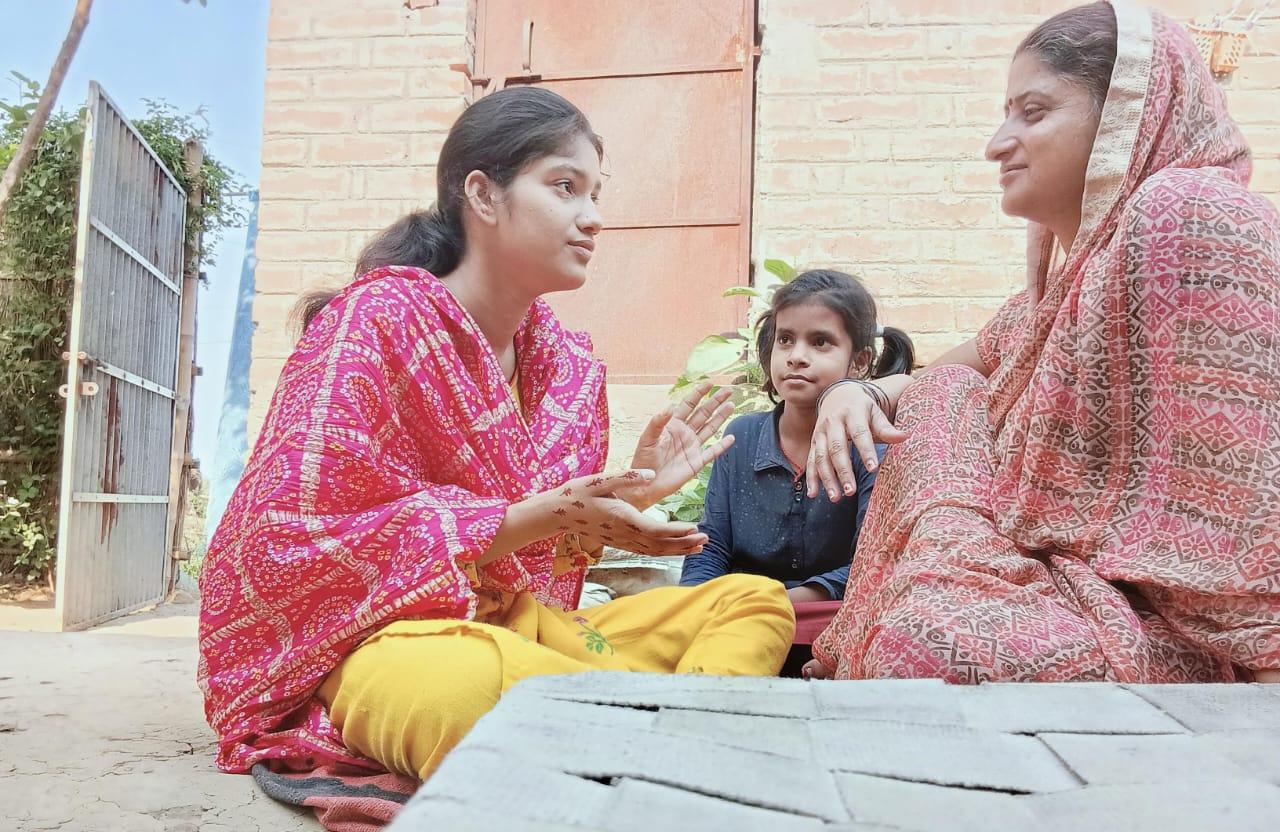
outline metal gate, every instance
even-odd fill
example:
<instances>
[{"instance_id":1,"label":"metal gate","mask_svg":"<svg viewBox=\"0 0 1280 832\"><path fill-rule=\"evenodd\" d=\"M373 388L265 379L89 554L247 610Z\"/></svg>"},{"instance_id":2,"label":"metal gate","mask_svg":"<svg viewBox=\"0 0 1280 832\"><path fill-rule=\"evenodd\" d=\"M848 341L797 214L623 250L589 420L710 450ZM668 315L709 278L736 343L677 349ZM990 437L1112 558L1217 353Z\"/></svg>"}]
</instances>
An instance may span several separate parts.
<instances>
[{"instance_id":1,"label":"metal gate","mask_svg":"<svg viewBox=\"0 0 1280 832\"><path fill-rule=\"evenodd\" d=\"M477 96L511 84L534 84L552 89L580 106L604 139L608 180L602 198L605 228L584 289L546 297L568 326L591 332L598 354L607 362L612 382L669 384L681 373L690 348L709 332L734 330L741 325L742 303L721 297L725 288L748 283L752 192L756 0L647 0L643 2L564 0L479 0L474 80Z\"/></svg>"},{"instance_id":2,"label":"metal gate","mask_svg":"<svg viewBox=\"0 0 1280 832\"><path fill-rule=\"evenodd\" d=\"M68 335L68 359L58 542L56 608L62 629L81 629L162 599L172 570L169 534L171 445L173 437L182 292L186 193L148 145L96 83L90 86L80 185L75 277Z\"/></svg>"}]
</instances>

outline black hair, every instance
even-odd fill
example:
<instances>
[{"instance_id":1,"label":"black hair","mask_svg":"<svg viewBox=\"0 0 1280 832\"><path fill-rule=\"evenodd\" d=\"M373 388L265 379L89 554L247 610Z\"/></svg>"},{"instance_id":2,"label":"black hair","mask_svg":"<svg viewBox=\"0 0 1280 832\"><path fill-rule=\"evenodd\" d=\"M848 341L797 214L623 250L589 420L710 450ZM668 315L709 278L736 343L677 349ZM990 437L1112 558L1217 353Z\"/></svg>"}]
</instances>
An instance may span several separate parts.
<instances>
[{"instance_id":1,"label":"black hair","mask_svg":"<svg viewBox=\"0 0 1280 832\"><path fill-rule=\"evenodd\" d=\"M1101 112L1108 94L1117 54L1118 29L1114 10L1108 2L1096 2L1067 10L1045 20L1022 41L1015 54L1032 51L1058 74L1081 86L1089 92L1096 112Z\"/></svg>"},{"instance_id":2,"label":"black hair","mask_svg":"<svg viewBox=\"0 0 1280 832\"><path fill-rule=\"evenodd\" d=\"M899 328L883 327L883 350L876 350L877 308L874 298L858 280L842 272L831 270L809 270L798 275L790 282L778 288L773 296L770 308L757 323L757 347L760 362L764 372L764 389L773 401L777 393L772 383L770 365L776 333L776 316L785 308L808 302L821 302L839 316L852 343L855 357L868 350L872 356L868 366L872 378L911 372L915 362L914 346L909 336Z\"/></svg>"},{"instance_id":3,"label":"black hair","mask_svg":"<svg viewBox=\"0 0 1280 832\"><path fill-rule=\"evenodd\" d=\"M441 150L437 166L437 198L431 209L411 212L382 231L364 247L356 262L355 277L387 265L415 266L442 277L453 271L462 258L466 244L463 221L465 179L473 171L480 171L501 188L507 186L525 167L541 158L564 151L575 138L586 137L602 157L602 140L595 134L583 112L558 94L539 87L515 86L485 96L467 108L450 129ZM340 290L323 288L304 295L295 312L303 330Z\"/></svg>"}]
</instances>

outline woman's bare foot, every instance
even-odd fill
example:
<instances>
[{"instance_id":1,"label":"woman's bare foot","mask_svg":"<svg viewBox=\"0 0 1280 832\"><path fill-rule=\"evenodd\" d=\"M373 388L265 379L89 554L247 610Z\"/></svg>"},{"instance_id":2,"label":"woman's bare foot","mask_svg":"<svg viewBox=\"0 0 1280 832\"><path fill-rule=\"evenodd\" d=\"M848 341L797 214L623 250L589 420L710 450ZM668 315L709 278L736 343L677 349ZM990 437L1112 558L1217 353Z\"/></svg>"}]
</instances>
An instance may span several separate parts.
<instances>
[{"instance_id":1,"label":"woman's bare foot","mask_svg":"<svg viewBox=\"0 0 1280 832\"><path fill-rule=\"evenodd\" d=\"M831 678L831 672L818 659L812 659L803 666L801 670L801 677L808 680L821 680Z\"/></svg>"}]
</instances>

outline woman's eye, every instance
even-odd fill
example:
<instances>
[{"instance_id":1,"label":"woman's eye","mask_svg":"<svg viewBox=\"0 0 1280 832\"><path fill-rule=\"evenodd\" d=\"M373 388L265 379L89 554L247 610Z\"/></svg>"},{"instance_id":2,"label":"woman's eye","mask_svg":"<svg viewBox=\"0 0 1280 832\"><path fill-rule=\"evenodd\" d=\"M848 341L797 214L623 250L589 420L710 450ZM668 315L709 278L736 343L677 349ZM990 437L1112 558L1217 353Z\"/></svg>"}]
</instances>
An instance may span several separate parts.
<instances>
[{"instance_id":1,"label":"woman's eye","mask_svg":"<svg viewBox=\"0 0 1280 832\"><path fill-rule=\"evenodd\" d=\"M568 194L573 194L573 183L567 180L564 180L556 183L556 187L561 189Z\"/></svg>"},{"instance_id":2,"label":"woman's eye","mask_svg":"<svg viewBox=\"0 0 1280 832\"><path fill-rule=\"evenodd\" d=\"M776 342L780 345L787 345L791 343L791 338L787 335L779 335Z\"/></svg>"},{"instance_id":3,"label":"woman's eye","mask_svg":"<svg viewBox=\"0 0 1280 832\"><path fill-rule=\"evenodd\" d=\"M1035 121L1042 117L1044 112L1043 108L1037 107L1031 107L1024 110L1024 118L1029 121Z\"/></svg>"}]
</instances>

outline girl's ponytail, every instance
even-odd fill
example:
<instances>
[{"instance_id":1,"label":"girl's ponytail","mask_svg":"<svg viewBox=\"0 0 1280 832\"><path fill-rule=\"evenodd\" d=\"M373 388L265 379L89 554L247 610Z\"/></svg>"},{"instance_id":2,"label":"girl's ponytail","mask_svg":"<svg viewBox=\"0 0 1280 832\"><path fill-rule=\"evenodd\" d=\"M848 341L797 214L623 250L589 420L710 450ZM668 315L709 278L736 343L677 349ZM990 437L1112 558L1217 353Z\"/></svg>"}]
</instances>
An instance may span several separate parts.
<instances>
[{"instance_id":1,"label":"girl's ponytail","mask_svg":"<svg viewBox=\"0 0 1280 832\"><path fill-rule=\"evenodd\" d=\"M915 354L913 342L905 331L894 327L883 327L883 346L872 374L873 379L892 375L912 373L915 363Z\"/></svg>"}]
</instances>

